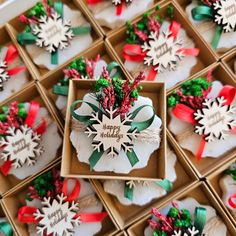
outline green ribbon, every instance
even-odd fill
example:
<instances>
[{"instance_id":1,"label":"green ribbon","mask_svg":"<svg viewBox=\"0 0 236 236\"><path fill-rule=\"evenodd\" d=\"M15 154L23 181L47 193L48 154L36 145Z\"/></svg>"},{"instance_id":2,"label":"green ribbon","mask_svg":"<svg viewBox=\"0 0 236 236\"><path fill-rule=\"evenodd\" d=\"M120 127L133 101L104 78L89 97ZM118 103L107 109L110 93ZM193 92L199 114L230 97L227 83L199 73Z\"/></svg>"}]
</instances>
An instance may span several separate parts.
<instances>
[{"instance_id":1,"label":"green ribbon","mask_svg":"<svg viewBox=\"0 0 236 236\"><path fill-rule=\"evenodd\" d=\"M124 191L124 197L130 200L131 202L133 199L133 195L134 187L130 188L130 186L126 184L126 180L125 182Z\"/></svg>"},{"instance_id":2,"label":"green ribbon","mask_svg":"<svg viewBox=\"0 0 236 236\"><path fill-rule=\"evenodd\" d=\"M104 113L104 111L92 103L81 100L77 100L71 104L70 111L73 117L77 120L81 122L86 124L87 126L91 125L96 122L91 120L92 116L77 115L79 114L75 113L75 109L77 105L84 102L85 103L91 107L94 112L97 112ZM155 110L152 106L148 105L144 105L134 110L131 116L131 119L134 119L141 110L146 107L151 107L153 110L153 114L151 118L145 121L139 122L131 122L131 127L130 131L133 132L136 128L139 132L149 127L152 123L155 117ZM104 151L97 152L99 151L95 150L89 158L90 168L93 169L102 156L104 152ZM133 149L132 151L130 151L126 152L127 157L132 167L136 164L139 160Z\"/></svg>"},{"instance_id":3,"label":"green ribbon","mask_svg":"<svg viewBox=\"0 0 236 236\"><path fill-rule=\"evenodd\" d=\"M193 19L197 21L209 20L213 20L214 18L214 12L212 8L208 6L202 5L195 8L193 8L191 12L192 14ZM223 31L222 26L217 25L216 28L211 44L211 46L215 49L217 49L221 35Z\"/></svg>"},{"instance_id":4,"label":"green ribbon","mask_svg":"<svg viewBox=\"0 0 236 236\"><path fill-rule=\"evenodd\" d=\"M13 236L13 229L11 225L7 222L0 222L0 231L6 236Z\"/></svg>"},{"instance_id":5,"label":"green ribbon","mask_svg":"<svg viewBox=\"0 0 236 236\"><path fill-rule=\"evenodd\" d=\"M23 33L19 33L17 36L17 39L20 44L22 45L26 45L35 44L37 39L37 36L36 36L30 32L21 32Z\"/></svg>"},{"instance_id":6,"label":"green ribbon","mask_svg":"<svg viewBox=\"0 0 236 236\"><path fill-rule=\"evenodd\" d=\"M116 73L111 77L121 77L123 74L122 70L119 64L115 61L114 61L110 63L109 63L106 68L106 69L109 74L110 75L112 71L112 70L116 70Z\"/></svg>"},{"instance_id":7,"label":"green ribbon","mask_svg":"<svg viewBox=\"0 0 236 236\"><path fill-rule=\"evenodd\" d=\"M203 231L204 227L206 223L206 218L207 210L204 208L200 207L196 207L195 210L195 214L194 225L199 231L199 235L201 235Z\"/></svg>"},{"instance_id":8,"label":"green ribbon","mask_svg":"<svg viewBox=\"0 0 236 236\"><path fill-rule=\"evenodd\" d=\"M80 35L86 34L91 32L91 26L80 26L78 27L74 27L72 28L73 34L77 36Z\"/></svg>"}]
</instances>

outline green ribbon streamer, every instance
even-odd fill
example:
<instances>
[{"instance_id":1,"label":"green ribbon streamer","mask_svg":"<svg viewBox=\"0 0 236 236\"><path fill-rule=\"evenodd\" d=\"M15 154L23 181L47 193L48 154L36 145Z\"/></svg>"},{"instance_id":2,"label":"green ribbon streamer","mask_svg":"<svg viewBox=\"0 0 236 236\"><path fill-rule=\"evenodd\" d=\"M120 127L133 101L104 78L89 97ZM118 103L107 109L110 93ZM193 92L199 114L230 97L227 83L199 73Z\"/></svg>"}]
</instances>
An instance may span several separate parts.
<instances>
[{"instance_id":1,"label":"green ribbon streamer","mask_svg":"<svg viewBox=\"0 0 236 236\"><path fill-rule=\"evenodd\" d=\"M194 225L199 231L199 235L201 235L203 230L206 223L206 216L207 210L204 208L200 207L196 207L195 212L195 216Z\"/></svg>"},{"instance_id":2,"label":"green ribbon streamer","mask_svg":"<svg viewBox=\"0 0 236 236\"><path fill-rule=\"evenodd\" d=\"M37 39L37 36L36 36L30 32L22 32L24 33L20 33L17 35L17 39L20 44L23 45L35 44Z\"/></svg>"},{"instance_id":3,"label":"green ribbon streamer","mask_svg":"<svg viewBox=\"0 0 236 236\"><path fill-rule=\"evenodd\" d=\"M95 150L92 154L89 159L90 166L90 170L92 170L95 166L102 156L104 152L104 151L97 152L99 151L97 150Z\"/></svg>"},{"instance_id":4,"label":"green ribbon streamer","mask_svg":"<svg viewBox=\"0 0 236 236\"><path fill-rule=\"evenodd\" d=\"M126 184L126 183L125 181L124 192L124 197L130 200L131 202L133 199L133 194L134 188L132 187L133 188L128 187L130 186Z\"/></svg>"},{"instance_id":5,"label":"green ribbon streamer","mask_svg":"<svg viewBox=\"0 0 236 236\"><path fill-rule=\"evenodd\" d=\"M91 26L80 26L78 27L73 27L72 30L75 36L76 34L77 36L80 35L86 34L91 32Z\"/></svg>"},{"instance_id":6,"label":"green ribbon streamer","mask_svg":"<svg viewBox=\"0 0 236 236\"><path fill-rule=\"evenodd\" d=\"M139 162L139 160L135 152L134 151L133 149L132 151L128 151L126 154L130 163L132 167L137 163Z\"/></svg>"},{"instance_id":7,"label":"green ribbon streamer","mask_svg":"<svg viewBox=\"0 0 236 236\"><path fill-rule=\"evenodd\" d=\"M123 73L119 64L115 61L114 61L110 63L109 63L106 68L106 69L109 74L110 75L113 69L114 70L115 68L116 72L112 77L120 77L124 74Z\"/></svg>"},{"instance_id":8,"label":"green ribbon streamer","mask_svg":"<svg viewBox=\"0 0 236 236\"><path fill-rule=\"evenodd\" d=\"M54 9L63 19L64 15L63 8L63 3L59 1L55 1L54 4Z\"/></svg>"},{"instance_id":9,"label":"green ribbon streamer","mask_svg":"<svg viewBox=\"0 0 236 236\"><path fill-rule=\"evenodd\" d=\"M53 88L53 93L58 95L67 96L68 96L69 86L65 85L54 85Z\"/></svg>"},{"instance_id":10,"label":"green ribbon streamer","mask_svg":"<svg viewBox=\"0 0 236 236\"><path fill-rule=\"evenodd\" d=\"M156 184L168 192L170 192L172 190L173 186L172 182L167 179L164 179L160 181L156 181Z\"/></svg>"},{"instance_id":11,"label":"green ribbon streamer","mask_svg":"<svg viewBox=\"0 0 236 236\"><path fill-rule=\"evenodd\" d=\"M213 20L214 16L214 12L212 8L208 6L202 5L203 6L199 6L193 9L192 10L192 15L193 19L198 21L207 20ZM222 26L217 25L216 28L214 36L212 40L211 45L214 49L217 49L220 39L222 32L223 31Z\"/></svg>"},{"instance_id":12,"label":"green ribbon streamer","mask_svg":"<svg viewBox=\"0 0 236 236\"><path fill-rule=\"evenodd\" d=\"M13 229L11 225L7 222L0 222L0 231L6 236L13 236Z\"/></svg>"}]
</instances>

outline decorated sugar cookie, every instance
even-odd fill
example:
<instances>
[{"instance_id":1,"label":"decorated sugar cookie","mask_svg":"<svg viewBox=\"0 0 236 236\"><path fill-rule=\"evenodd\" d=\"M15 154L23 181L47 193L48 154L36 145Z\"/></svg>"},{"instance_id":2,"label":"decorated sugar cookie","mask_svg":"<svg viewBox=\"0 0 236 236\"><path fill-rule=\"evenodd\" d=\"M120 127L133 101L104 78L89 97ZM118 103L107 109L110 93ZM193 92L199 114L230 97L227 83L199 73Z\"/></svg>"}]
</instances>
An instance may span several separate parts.
<instances>
[{"instance_id":1,"label":"decorated sugar cookie","mask_svg":"<svg viewBox=\"0 0 236 236\"><path fill-rule=\"evenodd\" d=\"M146 97L142 97L137 94L141 88L140 83L145 77L142 72L134 81L122 80L118 76L110 77L108 71L104 68L101 76L95 85L95 91L85 95L82 101L75 101L71 106L71 114L74 119L72 123L72 131L70 137L72 144L76 150L79 161L89 164L91 169L98 171L111 171L117 173L128 173L133 169L141 168L146 166L152 152L159 148L160 142L160 134L162 122L160 118L156 116L151 100ZM80 108L76 109L76 105L82 103ZM142 145L145 145L145 153L143 153Z\"/></svg>"},{"instance_id":2,"label":"decorated sugar cookie","mask_svg":"<svg viewBox=\"0 0 236 236\"><path fill-rule=\"evenodd\" d=\"M145 236L167 235L174 236L210 236L214 235L219 236L227 236L227 229L225 225L222 221L216 214L215 209L210 206L204 205L199 204L194 198L187 198L180 201L175 201L171 204L164 208L159 211L158 209L154 208L152 210L152 218L148 220L149 226L145 228L144 233Z\"/></svg>"},{"instance_id":3,"label":"decorated sugar cookie","mask_svg":"<svg viewBox=\"0 0 236 236\"><path fill-rule=\"evenodd\" d=\"M92 42L92 38L90 34L91 28L79 11L71 9L59 1L55 1L53 5L51 1L41 1L25 15L21 15L19 19L22 23L26 24L25 31L17 35L18 42L23 45L26 45L26 50L30 55L35 64L42 68L46 68L50 70L63 63L88 47Z\"/></svg>"},{"instance_id":4,"label":"decorated sugar cookie","mask_svg":"<svg viewBox=\"0 0 236 236\"><path fill-rule=\"evenodd\" d=\"M104 189L106 192L111 194L118 198L122 205L129 205L133 204L140 205L144 205L155 199L159 198L167 194L172 188L172 184L176 179L175 165L176 161L176 155L169 148L168 150L167 157L166 178L165 180L155 181L139 181L131 180L127 181L119 180L105 180L103 184Z\"/></svg>"},{"instance_id":5,"label":"decorated sugar cookie","mask_svg":"<svg viewBox=\"0 0 236 236\"><path fill-rule=\"evenodd\" d=\"M187 6L186 11L192 23L196 25L197 29L201 34L206 41L211 44L214 49L227 49L231 48L235 46L236 34L236 0L211 0L209 1L194 1L189 5Z\"/></svg>"},{"instance_id":6,"label":"decorated sugar cookie","mask_svg":"<svg viewBox=\"0 0 236 236\"><path fill-rule=\"evenodd\" d=\"M8 106L2 106L3 113L0 114L0 132L1 136L0 143L1 149L0 158L3 163L0 169L2 173L6 176L10 174L15 176L20 179L23 179L36 173L53 160L56 156L57 151L62 141L60 136L59 136L56 124L52 122L45 108L40 108L40 103L32 101L29 103L21 103L13 102Z\"/></svg>"},{"instance_id":7,"label":"decorated sugar cookie","mask_svg":"<svg viewBox=\"0 0 236 236\"><path fill-rule=\"evenodd\" d=\"M7 47L2 47L0 51L0 102L1 102L5 99L13 94L13 93L18 91L23 85L27 83L27 73L26 68L21 60L19 56L19 54L15 46L11 45Z\"/></svg>"},{"instance_id":8,"label":"decorated sugar cookie","mask_svg":"<svg viewBox=\"0 0 236 236\"><path fill-rule=\"evenodd\" d=\"M146 1L138 0L87 0L87 5L89 9L93 14L93 15L100 25L111 29L114 29L121 26L125 24L126 21L131 20L137 16L145 10L153 6L154 2L153 0L144 0Z\"/></svg>"},{"instance_id":9,"label":"decorated sugar cookie","mask_svg":"<svg viewBox=\"0 0 236 236\"><path fill-rule=\"evenodd\" d=\"M144 68L147 73L147 80L152 81L156 80L158 81L165 82L167 89L173 86L177 83L187 78L190 74L192 68L197 62L196 56L198 56L199 52L198 48L194 48L194 44L188 37L185 32L181 27L180 23L175 21L169 22L158 19L158 16L152 16L148 13L145 13L142 19L137 24L132 25L127 21L127 43L123 48L122 55L125 60L125 66L132 75L135 76Z\"/></svg>"},{"instance_id":10,"label":"decorated sugar cookie","mask_svg":"<svg viewBox=\"0 0 236 236\"><path fill-rule=\"evenodd\" d=\"M102 204L96 197L94 191L89 183L81 179L80 180L74 179L64 179L60 176L60 172L53 168L52 170L42 175L34 180L28 189L28 193L26 197L26 206L21 207L18 212L18 218L20 222L29 224L29 235L51 235L55 236L72 235L83 235L90 236L94 235L100 231L102 227L101 221L107 216L107 213L102 212Z\"/></svg>"},{"instance_id":11,"label":"decorated sugar cookie","mask_svg":"<svg viewBox=\"0 0 236 236\"><path fill-rule=\"evenodd\" d=\"M224 203L230 210L234 216L235 218L236 216L236 200L235 202L236 196L236 165L235 163L231 165L229 169L227 169L224 173L226 174L220 180L220 186L223 192L222 199Z\"/></svg>"},{"instance_id":12,"label":"decorated sugar cookie","mask_svg":"<svg viewBox=\"0 0 236 236\"><path fill-rule=\"evenodd\" d=\"M211 74L209 73L207 77L202 77L191 80L184 83L168 98L169 113L171 117L168 127L175 136L180 146L192 152L198 160L205 157L219 158L223 154L232 149L235 148L236 138L235 132L236 122L236 107L235 109L236 100L235 96L236 90L234 87L227 85L223 86L219 81L215 81L211 82Z\"/></svg>"}]
</instances>

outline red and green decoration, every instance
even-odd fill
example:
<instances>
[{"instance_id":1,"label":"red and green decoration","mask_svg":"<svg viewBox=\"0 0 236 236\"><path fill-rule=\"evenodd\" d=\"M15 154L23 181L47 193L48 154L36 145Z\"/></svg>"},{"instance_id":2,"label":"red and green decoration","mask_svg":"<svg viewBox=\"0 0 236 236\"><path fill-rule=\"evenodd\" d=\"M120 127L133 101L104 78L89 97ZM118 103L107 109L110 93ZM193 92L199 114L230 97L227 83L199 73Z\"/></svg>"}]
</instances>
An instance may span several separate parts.
<instances>
[{"instance_id":1,"label":"red and green decoration","mask_svg":"<svg viewBox=\"0 0 236 236\"><path fill-rule=\"evenodd\" d=\"M182 41L178 35L181 28L181 24L175 21L171 21L169 28L166 32L160 30L163 20L157 15L152 16L148 13L145 13L142 19L137 23L133 25L129 22L127 22L127 44L123 47L122 54L123 58L128 61L135 62L142 62L150 68L147 80L152 81L154 80L157 74L167 70L175 70L177 67L178 61L183 59L186 56L198 56L200 50L196 48L182 48ZM170 14L173 14L172 10ZM169 7L168 10L172 8Z\"/></svg>"},{"instance_id":2,"label":"red and green decoration","mask_svg":"<svg viewBox=\"0 0 236 236\"><path fill-rule=\"evenodd\" d=\"M228 200L229 205L233 208L236 209L236 192L230 196ZM233 169L229 169L225 170L225 172L223 173L230 175L235 182L234 184L236 185L236 170L235 168Z\"/></svg>"},{"instance_id":3,"label":"red and green decoration","mask_svg":"<svg viewBox=\"0 0 236 236\"><path fill-rule=\"evenodd\" d=\"M61 2L55 0L54 5L51 0L41 0L43 1L38 3L25 15L21 15L19 19L22 23L26 24L25 31L17 35L18 42L22 45L36 44L38 47L43 48L51 54L51 64L56 65L58 64L58 50L63 50L69 46L73 37L81 35L91 33L91 26L84 26L72 27L71 22L65 19L63 14L64 12L64 4Z\"/></svg>"},{"instance_id":4,"label":"red and green decoration","mask_svg":"<svg viewBox=\"0 0 236 236\"><path fill-rule=\"evenodd\" d=\"M11 78L11 76L13 76L17 74L26 69L26 67L24 66L20 66L9 69L10 66L11 68L11 64L19 55L19 54L15 46L13 45L11 45L9 46L4 59L3 60L2 62L0 59L0 91L3 91L4 87L4 82L5 82Z\"/></svg>"},{"instance_id":5,"label":"red and green decoration","mask_svg":"<svg viewBox=\"0 0 236 236\"><path fill-rule=\"evenodd\" d=\"M29 104L29 108L27 111L24 103L13 102L8 106L6 105L2 107L2 113L0 113L0 149L1 147L0 159L4 160L3 164L0 168L1 172L6 176L7 176L12 168L19 168L26 164L27 166L31 166L35 164L37 160L44 151L42 146L40 145L41 141L41 136L46 130L46 120L42 119L41 123L36 125L36 118L39 112L40 108L40 104L32 100Z\"/></svg>"},{"instance_id":6,"label":"red and green decoration","mask_svg":"<svg viewBox=\"0 0 236 236\"><path fill-rule=\"evenodd\" d=\"M75 101L71 106L71 114L74 119L85 124L87 128L85 132L89 137L93 137L92 147L95 149L89 158L90 168L93 169L102 156L105 154L112 157L118 156L121 150L124 150L131 166L134 166L139 160L133 148L133 144L132 140L136 138L137 134L143 130L147 129L152 123L155 117L155 112L153 107L148 105L143 105L139 107L131 113L130 110L139 96L139 92L142 88L139 83L145 79L144 72L140 73L139 76L132 81L128 80L123 80L117 76L111 77L105 67L102 74L95 84L95 89L93 96L99 103L99 107L91 103L81 100ZM144 107L151 107L153 111L153 115L147 120L140 122L132 121ZM85 103L91 107L93 111L89 116L82 116L75 113L76 106L81 103ZM115 142L110 142L112 138Z\"/></svg>"},{"instance_id":7,"label":"red and green decoration","mask_svg":"<svg viewBox=\"0 0 236 236\"><path fill-rule=\"evenodd\" d=\"M232 103L235 97L236 91L235 87L229 85L225 85L214 99L208 98L208 94L210 93L212 86L211 78L212 76L210 71L206 77L200 77L186 82L182 84L180 88L173 92L171 96L169 96L168 101L168 106L172 108L172 114L181 121L186 122L194 126L194 131L202 137L200 145L198 151L196 155L197 160L200 160L201 158L207 142L213 142L216 140L223 140L230 133L236 133L236 123L234 117L236 110Z\"/></svg>"},{"instance_id":8,"label":"red and green decoration","mask_svg":"<svg viewBox=\"0 0 236 236\"><path fill-rule=\"evenodd\" d=\"M84 80L89 79L99 79L94 77L94 72L96 64L100 59L100 55L99 55L94 59L95 60L82 57L79 58L70 63L70 65L65 69L63 71L66 77L60 80L59 80L57 84L53 86L53 93L59 95L66 96L68 95L69 85L69 81L72 79L80 79ZM121 77L122 76L122 72L120 67L118 63L114 61L110 63L109 63L107 67L107 72L108 70L109 74L114 70L116 70L116 73L112 76L117 76Z\"/></svg>"},{"instance_id":9,"label":"red and green decoration","mask_svg":"<svg viewBox=\"0 0 236 236\"><path fill-rule=\"evenodd\" d=\"M186 209L179 209L178 205L177 204L173 202L171 207L168 212L167 215L162 214L155 208L152 209L152 215L151 219L147 220L150 226L153 230L153 232L152 236L178 236L182 235L187 236L201 236L206 223L206 214L207 212L205 208L197 207L195 208L195 212L194 219L192 219L190 212Z\"/></svg>"},{"instance_id":10,"label":"red and green decoration","mask_svg":"<svg viewBox=\"0 0 236 236\"><path fill-rule=\"evenodd\" d=\"M108 214L105 212L86 213L80 212L79 203L80 203L79 198L81 188L80 181L76 179L64 179L60 177L60 173L57 169L52 169L52 170L36 178L28 188L29 191L27 195L26 199L31 201L35 199L39 200L43 203L41 208L30 206L24 206L19 209L18 214L18 220L23 223L29 223L37 224L36 230L39 235L50 235L54 236L61 235L73 235L74 228L80 224L84 223L101 222ZM68 181L74 181L74 186L71 192L69 194L68 187Z\"/></svg>"},{"instance_id":11,"label":"red and green decoration","mask_svg":"<svg viewBox=\"0 0 236 236\"><path fill-rule=\"evenodd\" d=\"M112 5L113 3L116 7L116 15L119 16L121 15L124 7L126 7L132 3L132 0L109 0L112 1ZM97 5L95 4L100 3L108 0L87 0L87 4L92 5Z\"/></svg>"},{"instance_id":12,"label":"red and green decoration","mask_svg":"<svg viewBox=\"0 0 236 236\"><path fill-rule=\"evenodd\" d=\"M236 1L234 0L201 0L203 1L199 1L199 6L195 7L192 11L192 16L194 20L199 21L214 21L216 25L215 33L212 40L211 44L214 49L217 49L222 33L236 32Z\"/></svg>"}]
</instances>

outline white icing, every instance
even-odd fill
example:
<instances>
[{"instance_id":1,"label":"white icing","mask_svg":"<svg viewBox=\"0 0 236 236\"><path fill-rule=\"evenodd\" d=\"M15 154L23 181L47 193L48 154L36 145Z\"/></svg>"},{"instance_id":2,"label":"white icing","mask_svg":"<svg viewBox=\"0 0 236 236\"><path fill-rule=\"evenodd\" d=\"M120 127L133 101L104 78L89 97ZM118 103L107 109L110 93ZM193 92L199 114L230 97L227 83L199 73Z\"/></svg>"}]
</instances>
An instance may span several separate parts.
<instances>
[{"instance_id":1,"label":"white icing","mask_svg":"<svg viewBox=\"0 0 236 236\"><path fill-rule=\"evenodd\" d=\"M123 149L118 156L112 158L104 153L94 168L95 171L112 171L116 173L129 173L131 170L145 167L148 163L151 153L158 149L160 144L159 140L155 143L143 143L137 140L133 141L134 146L134 150L136 154L139 158L139 162L133 167L131 166L129 161ZM70 137L73 146L75 147L79 161L89 164L89 157L93 152L92 141L92 137L88 138L87 134L73 130L72 131ZM146 107L142 110L141 110L134 120L135 121L143 121L149 119L152 115L152 109ZM131 113L143 104L152 105L152 101L148 98L140 96L136 102L134 106L130 111ZM76 113L82 115L90 115L92 111L90 107L86 104L82 103L81 107L75 111ZM158 116L155 116L154 122L150 125L149 129L157 128L161 128L162 122ZM86 94L83 99L84 100L92 103L98 106L98 102L90 95ZM145 149L145 152L142 151Z\"/></svg>"}]
</instances>

